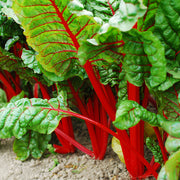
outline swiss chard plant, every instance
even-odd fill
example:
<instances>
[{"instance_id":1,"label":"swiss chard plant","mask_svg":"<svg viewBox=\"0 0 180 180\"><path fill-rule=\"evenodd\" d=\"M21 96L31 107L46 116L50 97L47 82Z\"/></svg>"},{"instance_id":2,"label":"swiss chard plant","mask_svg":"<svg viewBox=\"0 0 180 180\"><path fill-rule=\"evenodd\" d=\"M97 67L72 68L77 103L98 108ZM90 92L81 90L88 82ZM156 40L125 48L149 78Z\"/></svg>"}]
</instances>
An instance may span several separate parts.
<instances>
[{"instance_id":1,"label":"swiss chard plant","mask_svg":"<svg viewBox=\"0 0 180 180\"><path fill-rule=\"evenodd\" d=\"M180 148L179 144L180 132L180 36L180 2L176 0L97 0L93 1L75 0L1 0L0 27L0 63L1 67L0 76L1 83L0 138L15 137L13 148L19 160L25 160L29 157L40 158L45 150L51 137L51 133L54 131L61 145L54 144L55 151L59 153L73 153L76 148L97 159L103 159L108 143L108 134L114 135L122 152L121 156L126 165L132 179L144 178L150 176L161 179L178 179L180 170L179 164L180 160ZM75 140L72 122L73 118L85 120L92 146L92 150L88 149ZM148 137L146 141L149 148L153 152L153 157L150 163L144 158L144 133L147 122L154 132L155 141ZM150 103L155 106L157 114L146 109ZM110 129L111 121L116 128L116 133ZM162 167L158 177L158 170L161 165Z\"/></svg>"}]
</instances>

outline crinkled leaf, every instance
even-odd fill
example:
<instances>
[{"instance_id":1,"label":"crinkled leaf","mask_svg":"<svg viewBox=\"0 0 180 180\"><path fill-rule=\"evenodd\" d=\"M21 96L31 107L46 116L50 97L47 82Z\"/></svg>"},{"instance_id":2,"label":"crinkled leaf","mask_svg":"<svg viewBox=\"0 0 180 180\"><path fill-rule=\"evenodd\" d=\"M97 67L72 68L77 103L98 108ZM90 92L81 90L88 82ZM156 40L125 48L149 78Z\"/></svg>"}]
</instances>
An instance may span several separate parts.
<instances>
[{"instance_id":1,"label":"crinkled leaf","mask_svg":"<svg viewBox=\"0 0 180 180\"><path fill-rule=\"evenodd\" d=\"M91 1L73 0L69 5L70 9L79 16L84 15L93 16L95 20L99 23L107 23L111 26L119 28L122 31L127 31L131 29L134 25L139 17L143 16L146 11L146 7L143 5L142 1L136 0L123 0L119 1L115 0L99 0Z\"/></svg>"},{"instance_id":2,"label":"crinkled leaf","mask_svg":"<svg viewBox=\"0 0 180 180\"><path fill-rule=\"evenodd\" d=\"M121 0L119 8L118 12L117 10L114 16L110 18L109 23L110 25L118 28L122 31L129 31L134 25L137 21L138 18L144 15L146 11L146 7L142 4L142 1L136 0Z\"/></svg>"},{"instance_id":3,"label":"crinkled leaf","mask_svg":"<svg viewBox=\"0 0 180 180\"><path fill-rule=\"evenodd\" d=\"M158 112L162 115L164 115L169 118L167 119L170 121L180 121L180 105L179 101L180 87L180 82L177 83L173 85L174 86L165 91L164 92L160 91L159 92L157 91L155 95L157 100L158 100Z\"/></svg>"},{"instance_id":4,"label":"crinkled leaf","mask_svg":"<svg viewBox=\"0 0 180 180\"><path fill-rule=\"evenodd\" d=\"M153 126L160 126L160 120L164 118L159 115L156 114L148 111L140 105L137 102L128 100L123 100L125 101L120 102L119 106L117 108L116 115L116 119L113 123L115 126L116 127L120 129L127 129L134 126L139 123L139 122L141 119L145 121L146 121Z\"/></svg>"},{"instance_id":5,"label":"crinkled leaf","mask_svg":"<svg viewBox=\"0 0 180 180\"><path fill-rule=\"evenodd\" d=\"M49 140L50 142L51 136L52 135L40 134L38 132L30 131L28 133L23 136L23 137L19 139L15 139L13 146L13 149L17 156L17 159L23 161L24 161L31 156L34 158L38 158L39 159L43 154L47 147Z\"/></svg>"},{"instance_id":6,"label":"crinkled leaf","mask_svg":"<svg viewBox=\"0 0 180 180\"><path fill-rule=\"evenodd\" d=\"M176 79L171 76L168 76L165 81L158 86L158 90L161 91L165 91L172 87L173 85L180 81L180 79Z\"/></svg>"},{"instance_id":7,"label":"crinkled leaf","mask_svg":"<svg viewBox=\"0 0 180 180\"><path fill-rule=\"evenodd\" d=\"M122 53L119 51L121 51L123 42L120 40L122 40L122 36L120 31L116 28L112 27L109 27L107 31L98 35L97 35L95 39L90 39L86 41L83 41L79 49L78 54L79 59L81 64L83 65L88 61L92 61L97 65L101 66L107 63L107 62L110 63L114 62L118 63L120 59L121 57L122 59Z\"/></svg>"},{"instance_id":8,"label":"crinkled leaf","mask_svg":"<svg viewBox=\"0 0 180 180\"><path fill-rule=\"evenodd\" d=\"M121 102L120 103L117 108L116 115L116 119L113 123L115 126L116 127L123 130L123 129L127 129L134 126L139 123L140 119L141 120L148 122L151 126L157 126L161 127L169 134L175 137L180 138L180 121L171 121L167 120L161 115L150 112L137 103L137 102L129 100L125 100Z\"/></svg>"},{"instance_id":9,"label":"crinkled leaf","mask_svg":"<svg viewBox=\"0 0 180 180\"><path fill-rule=\"evenodd\" d=\"M140 32L134 29L133 29L127 33L123 33L123 39L125 43L123 47L123 52L126 54L124 58L124 62L123 65L126 72L126 76L128 81L133 84L137 86L142 86L143 82L145 81L149 87L155 87L162 83L162 82L166 80L166 60L164 54L164 47L162 46L160 41L150 32Z\"/></svg>"},{"instance_id":10,"label":"crinkled leaf","mask_svg":"<svg viewBox=\"0 0 180 180\"><path fill-rule=\"evenodd\" d=\"M139 30L144 31L151 27L155 24L155 17L157 10L160 0L143 0L144 5L147 6L147 10L143 17L139 18L138 21L137 26L138 24L138 29L141 29Z\"/></svg>"},{"instance_id":11,"label":"crinkled leaf","mask_svg":"<svg viewBox=\"0 0 180 180\"><path fill-rule=\"evenodd\" d=\"M105 85L110 84L112 86L116 85L116 83L117 85L119 81L118 76L119 78L120 69L119 65L115 63L110 64L109 66L105 67L98 67L99 71L99 74L101 78L100 79L101 83Z\"/></svg>"},{"instance_id":12,"label":"crinkled leaf","mask_svg":"<svg viewBox=\"0 0 180 180\"><path fill-rule=\"evenodd\" d=\"M63 99L60 97L52 99L48 100L44 99L36 98L29 99L25 98L19 100L14 103L9 103L5 108L1 108L0 111L0 138L7 138L13 136L17 138L21 138L25 133L26 135L27 130L33 130L43 134L50 134L57 127L59 122L63 116L65 116L63 112L58 111L58 108L61 107L61 109L68 109L64 106Z\"/></svg>"},{"instance_id":13,"label":"crinkled leaf","mask_svg":"<svg viewBox=\"0 0 180 180\"><path fill-rule=\"evenodd\" d=\"M41 73L41 71L38 65L36 58L36 52L35 52L31 50L29 50L23 49L21 57L25 65L34 71L34 73L39 73L37 74Z\"/></svg>"},{"instance_id":14,"label":"crinkled leaf","mask_svg":"<svg viewBox=\"0 0 180 180\"><path fill-rule=\"evenodd\" d=\"M155 141L156 140L154 140L149 137L147 137L146 140L146 144L148 148L152 153L154 157L155 162L158 162L160 165L163 161L163 158L161 150L159 146Z\"/></svg>"},{"instance_id":15,"label":"crinkled leaf","mask_svg":"<svg viewBox=\"0 0 180 180\"><path fill-rule=\"evenodd\" d=\"M161 42L164 46L165 48L165 52L166 58L172 61L175 59L175 54L179 51L180 45L180 13L179 0L169 0L163 1L161 0L156 14L155 23L155 32L154 30L155 35L159 38Z\"/></svg>"},{"instance_id":16,"label":"crinkled leaf","mask_svg":"<svg viewBox=\"0 0 180 180\"><path fill-rule=\"evenodd\" d=\"M71 11L79 16L84 14L95 17L96 20L100 19L104 22L108 22L109 20L115 13L119 8L120 2L119 0L96 0L92 1L90 0L86 1L80 0L74 0L70 2L69 5L68 5Z\"/></svg>"},{"instance_id":17,"label":"crinkled leaf","mask_svg":"<svg viewBox=\"0 0 180 180\"><path fill-rule=\"evenodd\" d=\"M118 90L119 88L118 93L118 102L117 107L119 103L123 100L127 100L128 99L127 86L127 80L123 66L120 68L122 69L119 75L119 83Z\"/></svg>"},{"instance_id":18,"label":"crinkled leaf","mask_svg":"<svg viewBox=\"0 0 180 180\"><path fill-rule=\"evenodd\" d=\"M100 26L91 18L87 16L82 16L78 17L72 14L67 7L69 0L43 0L45 1L14 0L13 9L17 15L22 25L25 30L24 32L27 38L27 42L38 54L36 57L39 62L43 67L47 71L53 72L59 76L64 76L73 66L75 61L77 61L77 51L81 40L91 38L98 30Z\"/></svg>"}]
</instances>

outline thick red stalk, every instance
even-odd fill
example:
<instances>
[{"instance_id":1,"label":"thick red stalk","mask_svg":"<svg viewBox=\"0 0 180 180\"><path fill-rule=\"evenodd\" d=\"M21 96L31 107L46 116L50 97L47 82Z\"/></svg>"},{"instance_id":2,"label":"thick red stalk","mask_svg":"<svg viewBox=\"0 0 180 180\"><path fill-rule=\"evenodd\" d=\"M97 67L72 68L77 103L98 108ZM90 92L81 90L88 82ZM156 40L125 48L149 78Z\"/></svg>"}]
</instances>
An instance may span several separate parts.
<instances>
[{"instance_id":1,"label":"thick red stalk","mask_svg":"<svg viewBox=\"0 0 180 180\"><path fill-rule=\"evenodd\" d=\"M89 122L90 123L91 123L101 128L108 133L112 135L118 139L120 139L119 135L117 134L113 131L107 127L89 118L84 116L71 111L68 111L60 109L46 108L42 108L45 109L49 109L57 111L68 114L71 116L73 116L84 120ZM121 141L121 143L125 145L130 152L130 150L132 151L136 154L139 159L147 168L148 169L150 170L155 178L157 178L157 174L158 175L155 171L153 167L151 166L150 165L144 158L127 140L122 138ZM76 146L74 143L74 140L76 144L77 142L74 139L72 144ZM66 136L63 138L66 138L67 136L65 133ZM69 137L68 135L68 139L69 140L70 140ZM63 135L63 132L62 133Z\"/></svg>"},{"instance_id":2,"label":"thick red stalk","mask_svg":"<svg viewBox=\"0 0 180 180\"><path fill-rule=\"evenodd\" d=\"M16 73L15 80L13 77L10 72L6 71L4 71L5 74L8 79L9 83L11 80L13 84L14 84L16 92L16 94L19 94L21 91L19 77Z\"/></svg>"},{"instance_id":3,"label":"thick red stalk","mask_svg":"<svg viewBox=\"0 0 180 180\"><path fill-rule=\"evenodd\" d=\"M132 146L143 156L144 156L144 138L140 137L143 136L143 133L141 133L143 130L143 123L141 120L137 125L131 128L130 129L130 141ZM141 176L143 174L144 170L144 166L138 159L135 153L131 151L130 155L131 163L131 171L132 179L136 179L136 177ZM137 87L132 84L128 82L128 98L129 100L133 100L139 103L140 103L140 94L139 87Z\"/></svg>"},{"instance_id":4,"label":"thick red stalk","mask_svg":"<svg viewBox=\"0 0 180 180\"><path fill-rule=\"evenodd\" d=\"M4 85L7 89L12 95L11 97L16 96L17 95L11 84L5 77L2 73L1 71L0 73L0 80Z\"/></svg>"},{"instance_id":5,"label":"thick red stalk","mask_svg":"<svg viewBox=\"0 0 180 180\"><path fill-rule=\"evenodd\" d=\"M91 140L93 151L96 159L98 157L99 151L98 143L97 142L95 130L93 125L85 121L86 125L88 129L89 135ZM85 106L81 100L78 94L78 92L76 92L72 85L71 81L69 80L68 79L68 83L74 98L75 98L76 101L79 109L82 114L88 117L89 117L89 114L86 109Z\"/></svg>"},{"instance_id":6,"label":"thick red stalk","mask_svg":"<svg viewBox=\"0 0 180 180\"><path fill-rule=\"evenodd\" d=\"M100 82L97 78L95 74L92 66L90 62L88 61L87 61L84 66L85 69L87 74L88 74L89 80L90 80L97 95L105 110L109 116L112 121L116 120L115 119L116 110L117 109L113 108L113 104L110 102L108 97L106 96L107 92L106 93L104 92ZM126 131L124 129L123 131L118 129L116 129L119 136L119 138L124 156L125 161L128 171L131 172L130 168L131 168L130 164L129 163L130 159L129 158L129 153L128 148L124 143L123 145L122 141L125 140L130 143L129 141L129 137ZM130 145L129 143L128 147Z\"/></svg>"}]
</instances>

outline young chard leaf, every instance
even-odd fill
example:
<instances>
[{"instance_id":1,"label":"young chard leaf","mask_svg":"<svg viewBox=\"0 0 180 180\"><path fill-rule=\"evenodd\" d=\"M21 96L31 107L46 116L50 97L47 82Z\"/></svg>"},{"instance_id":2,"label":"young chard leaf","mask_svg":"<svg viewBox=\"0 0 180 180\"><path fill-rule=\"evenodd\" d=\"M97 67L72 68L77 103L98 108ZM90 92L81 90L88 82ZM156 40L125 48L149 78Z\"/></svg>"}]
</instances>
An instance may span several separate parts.
<instances>
[{"instance_id":1,"label":"young chard leaf","mask_svg":"<svg viewBox=\"0 0 180 180\"><path fill-rule=\"evenodd\" d=\"M100 27L93 19L87 16L82 16L78 17L72 14L67 7L69 0L44 0L44 1L14 0L13 9L17 15L22 24L22 25L25 30L24 32L27 38L28 43L38 54L36 57L39 62L43 67L47 71L53 72L59 76L65 75L73 66L75 61L77 61L77 51L80 45L79 44L81 40L90 38L97 32Z\"/></svg>"},{"instance_id":2,"label":"young chard leaf","mask_svg":"<svg viewBox=\"0 0 180 180\"><path fill-rule=\"evenodd\" d=\"M23 137L19 139L15 139L13 146L13 149L17 156L17 159L23 161L24 161L31 156L34 158L41 158L42 155L46 149L49 141L50 141L51 137L51 135L44 134L40 134L37 132L32 131L28 131Z\"/></svg>"}]
</instances>

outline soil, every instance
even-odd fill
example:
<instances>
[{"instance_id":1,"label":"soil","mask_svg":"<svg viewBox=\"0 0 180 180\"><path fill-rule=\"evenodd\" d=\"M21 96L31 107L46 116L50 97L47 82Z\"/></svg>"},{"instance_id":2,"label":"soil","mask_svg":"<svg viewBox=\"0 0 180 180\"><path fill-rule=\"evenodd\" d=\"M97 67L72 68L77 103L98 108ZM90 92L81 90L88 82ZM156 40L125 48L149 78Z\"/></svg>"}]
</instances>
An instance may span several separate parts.
<instances>
[{"instance_id":1,"label":"soil","mask_svg":"<svg viewBox=\"0 0 180 180\"><path fill-rule=\"evenodd\" d=\"M0 180L130 180L129 174L125 166L125 164L120 161L118 157L113 151L110 144L108 145L106 154L104 160L96 160L83 153L78 150L73 154L55 154L57 155L49 154L48 158L47 155L39 159L29 159L23 162L16 160L16 155L13 151L13 138L1 140L0 149ZM76 131L75 133L77 138L81 138L79 142L83 142L86 147L90 148L90 143L88 139L87 133L82 134L83 131ZM58 160L59 164L54 167L54 163ZM151 177L152 178L146 178L146 180L151 179L155 179ZM79 135L81 132L81 136Z\"/></svg>"}]
</instances>

